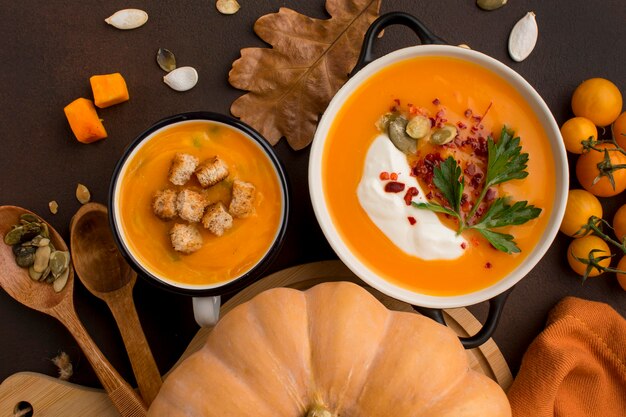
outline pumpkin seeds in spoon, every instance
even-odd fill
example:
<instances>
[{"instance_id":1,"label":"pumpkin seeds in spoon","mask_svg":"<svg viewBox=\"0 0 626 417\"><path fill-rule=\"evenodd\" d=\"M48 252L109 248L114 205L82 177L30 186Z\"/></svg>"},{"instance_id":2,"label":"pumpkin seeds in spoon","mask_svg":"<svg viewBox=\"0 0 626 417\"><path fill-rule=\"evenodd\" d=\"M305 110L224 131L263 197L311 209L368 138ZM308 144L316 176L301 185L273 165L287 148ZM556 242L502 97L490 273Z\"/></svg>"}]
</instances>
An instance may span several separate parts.
<instances>
[{"instance_id":1,"label":"pumpkin seeds in spoon","mask_svg":"<svg viewBox=\"0 0 626 417\"><path fill-rule=\"evenodd\" d=\"M160 68L167 72L169 72L176 69L176 59L174 55L170 50L163 48L159 48L156 58L158 64Z\"/></svg>"},{"instance_id":2,"label":"pumpkin seeds in spoon","mask_svg":"<svg viewBox=\"0 0 626 417\"><path fill-rule=\"evenodd\" d=\"M51 273L56 277L58 277L68 268L70 260L69 252L63 251L54 251L50 256L49 265L51 269Z\"/></svg>"},{"instance_id":3,"label":"pumpkin seeds in spoon","mask_svg":"<svg viewBox=\"0 0 626 417\"><path fill-rule=\"evenodd\" d=\"M69 267L65 269L65 270L59 277L55 279L53 283L53 287L54 291L58 293L59 292L64 288L68 280L69 276L70 269Z\"/></svg>"},{"instance_id":4,"label":"pumpkin seeds in spoon","mask_svg":"<svg viewBox=\"0 0 626 417\"><path fill-rule=\"evenodd\" d=\"M50 259L51 251L50 246L38 247L35 253L34 264L34 268L35 272L43 272L48 267Z\"/></svg>"}]
</instances>

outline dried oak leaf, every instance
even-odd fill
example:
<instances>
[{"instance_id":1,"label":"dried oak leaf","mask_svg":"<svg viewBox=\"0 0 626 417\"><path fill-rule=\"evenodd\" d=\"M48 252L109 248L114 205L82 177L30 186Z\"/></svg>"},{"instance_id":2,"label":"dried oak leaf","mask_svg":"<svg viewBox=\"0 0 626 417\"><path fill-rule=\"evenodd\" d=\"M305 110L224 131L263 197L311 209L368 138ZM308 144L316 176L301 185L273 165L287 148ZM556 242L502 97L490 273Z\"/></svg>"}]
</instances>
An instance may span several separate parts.
<instances>
[{"instance_id":1,"label":"dried oak leaf","mask_svg":"<svg viewBox=\"0 0 626 417\"><path fill-rule=\"evenodd\" d=\"M229 74L229 82L233 87L249 91L231 104L231 113L256 129L274 146L284 135L293 149L298 150L308 146L312 141L319 117L335 94L346 81L357 60L365 32L378 15L381 0L326 0L326 10L332 18L324 20L311 18L286 8L280 8L279 12L263 16L256 21L254 28L256 34L274 48L245 48L241 50L241 57L235 61Z\"/></svg>"}]
</instances>

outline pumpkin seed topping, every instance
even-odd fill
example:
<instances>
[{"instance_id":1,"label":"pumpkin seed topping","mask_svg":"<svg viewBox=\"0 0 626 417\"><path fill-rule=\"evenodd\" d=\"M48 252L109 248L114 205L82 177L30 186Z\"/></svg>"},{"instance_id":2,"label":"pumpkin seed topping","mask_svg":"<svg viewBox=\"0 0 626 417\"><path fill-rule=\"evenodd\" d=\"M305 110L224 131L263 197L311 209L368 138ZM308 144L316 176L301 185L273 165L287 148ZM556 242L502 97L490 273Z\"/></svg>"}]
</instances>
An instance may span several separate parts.
<instances>
[{"instance_id":1,"label":"pumpkin seed topping","mask_svg":"<svg viewBox=\"0 0 626 417\"><path fill-rule=\"evenodd\" d=\"M456 137L457 133L457 128L453 125L447 124L440 128L435 130L431 136L430 140L433 144L440 145L446 144L452 141Z\"/></svg>"},{"instance_id":2,"label":"pumpkin seed topping","mask_svg":"<svg viewBox=\"0 0 626 417\"><path fill-rule=\"evenodd\" d=\"M424 116L418 115L409 121L406 127L406 133L411 137L415 139L420 139L426 137L430 132L431 127L431 123L429 119Z\"/></svg>"}]
</instances>

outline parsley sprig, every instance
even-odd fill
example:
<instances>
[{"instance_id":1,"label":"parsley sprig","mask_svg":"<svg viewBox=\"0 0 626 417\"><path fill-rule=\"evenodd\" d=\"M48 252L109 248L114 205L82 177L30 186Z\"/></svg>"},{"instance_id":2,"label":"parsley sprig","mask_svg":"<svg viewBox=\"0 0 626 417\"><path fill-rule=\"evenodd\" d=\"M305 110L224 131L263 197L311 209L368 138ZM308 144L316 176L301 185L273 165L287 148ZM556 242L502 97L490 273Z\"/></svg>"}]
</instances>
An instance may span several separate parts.
<instances>
[{"instance_id":1,"label":"parsley sprig","mask_svg":"<svg viewBox=\"0 0 626 417\"><path fill-rule=\"evenodd\" d=\"M505 126L501 132L500 138L497 143L489 136L488 141L488 156L487 171L484 186L471 211L464 217L460 209L465 182L462 170L455 159L451 156L434 169L433 181L448 204L444 206L435 202L418 203L412 202L413 206L419 208L447 214L457 219L459 223L458 233L468 229L475 229L497 249L507 253L517 253L521 251L514 240L514 236L493 230L502 227L523 224L539 216L541 209L529 204L525 201L512 202L510 197L498 197L484 214L478 219L474 219L477 210L490 187L515 179L523 179L528 175L527 169L528 153L521 153L520 138L515 136Z\"/></svg>"}]
</instances>

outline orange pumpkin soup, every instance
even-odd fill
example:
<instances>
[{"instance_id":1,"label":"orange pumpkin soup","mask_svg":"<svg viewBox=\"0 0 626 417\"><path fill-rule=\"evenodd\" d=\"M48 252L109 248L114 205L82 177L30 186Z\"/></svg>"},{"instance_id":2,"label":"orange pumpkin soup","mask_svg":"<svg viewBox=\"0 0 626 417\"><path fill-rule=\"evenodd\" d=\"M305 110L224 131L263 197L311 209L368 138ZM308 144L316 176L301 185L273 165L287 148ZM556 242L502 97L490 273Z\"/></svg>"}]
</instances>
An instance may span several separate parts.
<instances>
[{"instance_id":1,"label":"orange pumpkin soup","mask_svg":"<svg viewBox=\"0 0 626 417\"><path fill-rule=\"evenodd\" d=\"M252 140L235 129L221 123L205 121L179 123L159 131L152 137L146 140L129 158L121 175L118 198L118 209L122 231L129 249L145 268L158 277L173 281L178 285L205 286L227 282L247 272L261 260L274 242L281 222L283 199L279 180L275 169L263 150ZM187 223L178 218L165 221L154 215L152 207L153 196L156 191L166 189L180 190L190 188L202 192L209 203L222 202L227 208L230 202L232 184L235 179L254 184L256 191L253 214L246 218L235 218L230 229L218 237L198 224L203 243L200 249L190 254L182 254L173 249L169 233L175 223ZM183 186L176 186L168 181L168 173L172 160L177 153L191 154L201 161L218 155L228 166L229 173L227 178L203 191L195 175Z\"/></svg>"},{"instance_id":2,"label":"orange pumpkin soup","mask_svg":"<svg viewBox=\"0 0 626 417\"><path fill-rule=\"evenodd\" d=\"M420 293L437 296L450 296L466 294L486 288L506 276L526 258L542 237L554 203L555 185L551 180L555 175L549 140L537 117L517 90L496 74L473 63L450 57L419 57L405 60L384 68L370 77L351 94L338 112L330 129L322 154L322 183L329 212L335 226L351 251L374 272L392 283ZM406 158L412 168L410 173L428 193L427 200L441 204L441 195L437 196L437 188L432 186L432 164L436 166L450 155L459 160L456 151L468 153L463 167L469 199L479 195L485 177L476 176L474 168L468 169L467 161L480 160L486 166L486 138L491 135L497 143L504 125L521 138L522 152L529 154L527 178L503 182L488 193L518 201L526 201L542 210L538 217L519 225L496 228L497 232L512 234L521 253L507 253L497 250L475 230L462 231L462 254L454 259L439 258L426 260L402 250L379 229L360 203L357 191L363 175L368 152L379 138L380 117L390 111L425 115L434 130L450 125L458 134L453 142L435 146L424 139L419 139L416 154ZM381 187L394 178L395 173L380 172ZM439 213L441 222L456 231L456 223ZM406 228L412 227L420 219L408 218Z\"/></svg>"}]
</instances>

